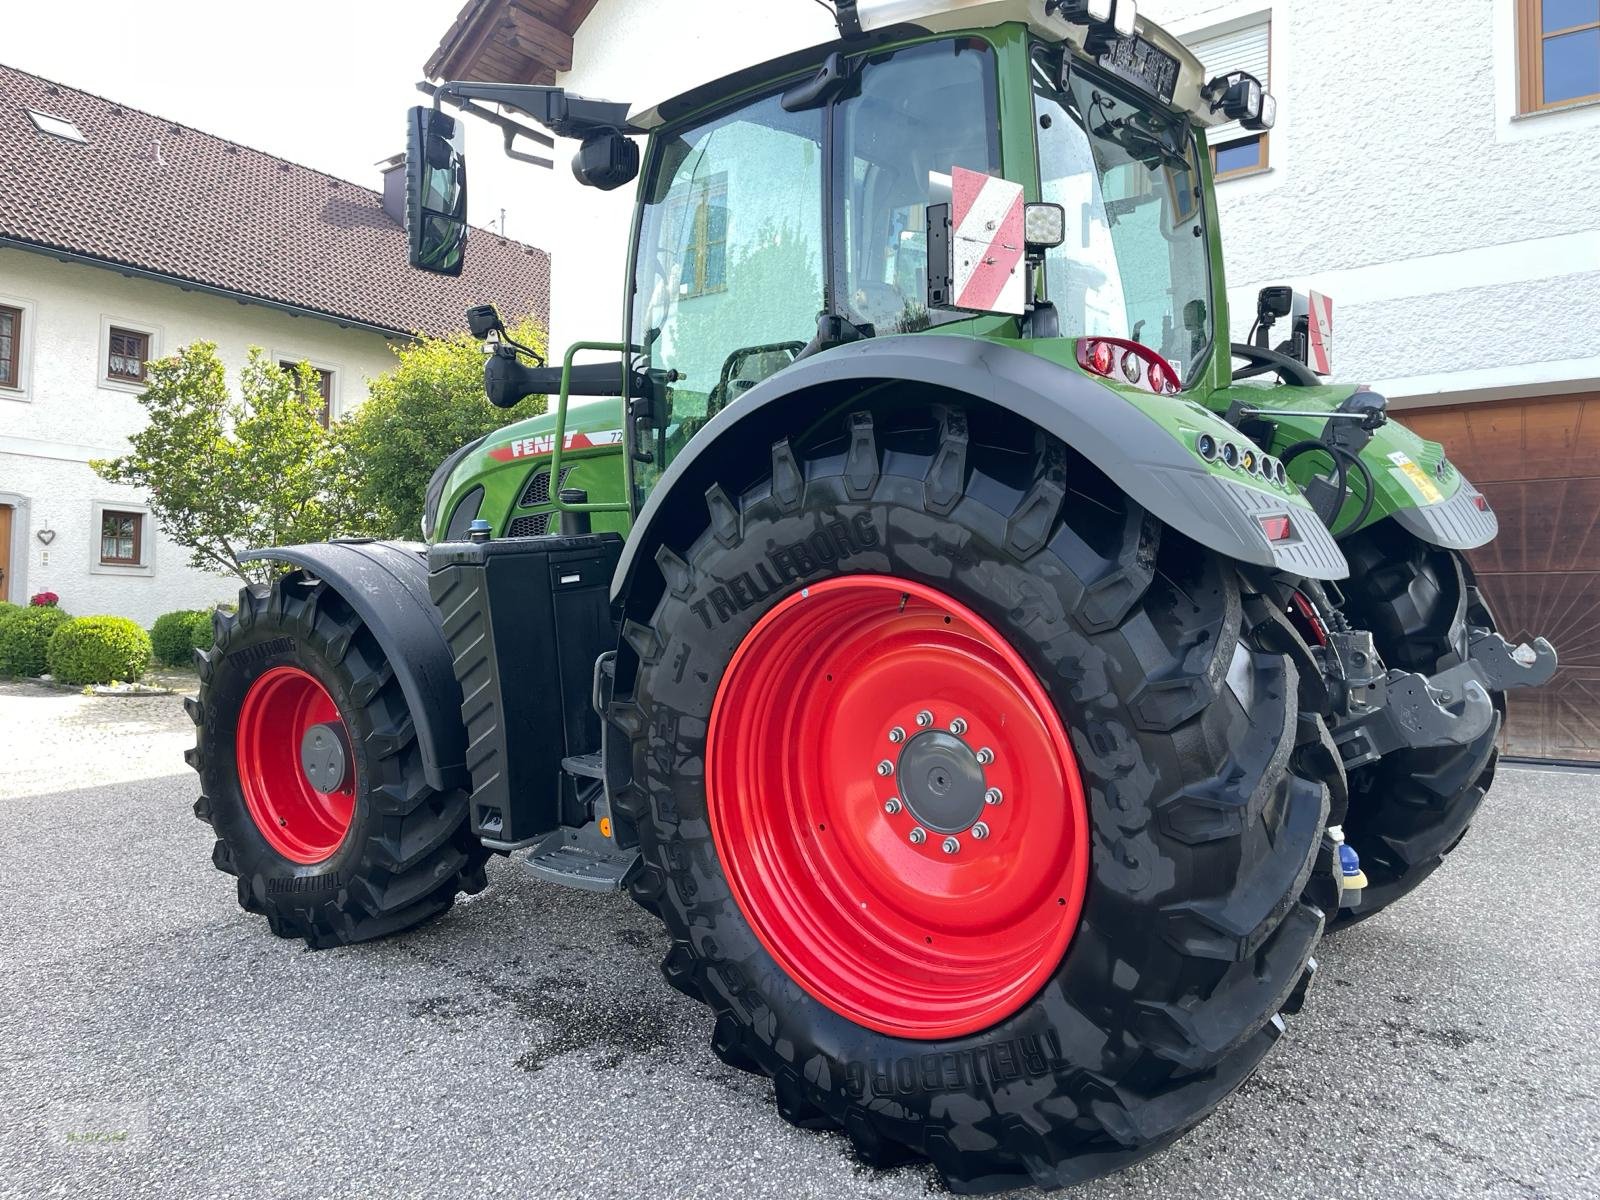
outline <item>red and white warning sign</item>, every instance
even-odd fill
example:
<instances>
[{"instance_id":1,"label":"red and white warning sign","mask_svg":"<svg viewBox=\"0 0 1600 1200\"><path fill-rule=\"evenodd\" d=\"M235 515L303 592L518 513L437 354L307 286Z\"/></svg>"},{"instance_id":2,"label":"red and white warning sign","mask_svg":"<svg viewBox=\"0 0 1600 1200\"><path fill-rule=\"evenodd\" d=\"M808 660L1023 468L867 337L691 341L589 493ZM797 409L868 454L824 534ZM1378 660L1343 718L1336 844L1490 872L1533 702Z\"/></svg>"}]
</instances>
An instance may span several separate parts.
<instances>
[{"instance_id":1,"label":"red and white warning sign","mask_svg":"<svg viewBox=\"0 0 1600 1200\"><path fill-rule=\"evenodd\" d=\"M1333 327L1333 303L1331 299L1312 290L1308 297L1308 330L1309 366L1317 375L1332 375Z\"/></svg>"},{"instance_id":2,"label":"red and white warning sign","mask_svg":"<svg viewBox=\"0 0 1600 1200\"><path fill-rule=\"evenodd\" d=\"M1023 185L957 167L952 174L953 191L952 222L953 292L955 309L1022 315L1026 310L1025 273L1022 266L1025 252L1025 213Z\"/></svg>"}]
</instances>

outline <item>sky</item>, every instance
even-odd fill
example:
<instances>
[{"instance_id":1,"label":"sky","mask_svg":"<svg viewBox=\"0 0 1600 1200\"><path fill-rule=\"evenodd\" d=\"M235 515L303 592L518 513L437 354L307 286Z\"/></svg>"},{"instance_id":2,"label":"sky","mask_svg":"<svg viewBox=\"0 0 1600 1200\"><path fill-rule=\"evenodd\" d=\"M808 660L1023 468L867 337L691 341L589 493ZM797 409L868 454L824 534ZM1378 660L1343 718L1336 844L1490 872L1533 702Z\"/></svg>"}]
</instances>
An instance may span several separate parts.
<instances>
[{"instance_id":1,"label":"sky","mask_svg":"<svg viewBox=\"0 0 1600 1200\"><path fill-rule=\"evenodd\" d=\"M375 163L404 150L406 109L425 100L415 89L425 64L465 0L278 0L267 6L215 0L5 0L0 62L375 189L380 183ZM474 223L498 228L503 208L509 235L536 243L540 191L551 172L505 160L498 131L480 122L468 121Z\"/></svg>"}]
</instances>

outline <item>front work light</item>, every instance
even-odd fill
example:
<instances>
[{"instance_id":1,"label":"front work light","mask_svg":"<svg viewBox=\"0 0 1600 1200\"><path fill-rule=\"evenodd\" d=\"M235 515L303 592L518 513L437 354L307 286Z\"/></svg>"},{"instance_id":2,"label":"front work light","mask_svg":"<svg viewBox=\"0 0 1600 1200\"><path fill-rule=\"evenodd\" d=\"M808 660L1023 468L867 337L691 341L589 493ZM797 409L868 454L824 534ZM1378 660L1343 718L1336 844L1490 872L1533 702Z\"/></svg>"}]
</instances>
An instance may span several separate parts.
<instances>
[{"instance_id":1,"label":"front work light","mask_svg":"<svg viewBox=\"0 0 1600 1200\"><path fill-rule=\"evenodd\" d=\"M1025 240L1029 250L1047 250L1059 247L1067 240L1066 211L1062 205L1051 203L1028 204L1025 209Z\"/></svg>"}]
</instances>

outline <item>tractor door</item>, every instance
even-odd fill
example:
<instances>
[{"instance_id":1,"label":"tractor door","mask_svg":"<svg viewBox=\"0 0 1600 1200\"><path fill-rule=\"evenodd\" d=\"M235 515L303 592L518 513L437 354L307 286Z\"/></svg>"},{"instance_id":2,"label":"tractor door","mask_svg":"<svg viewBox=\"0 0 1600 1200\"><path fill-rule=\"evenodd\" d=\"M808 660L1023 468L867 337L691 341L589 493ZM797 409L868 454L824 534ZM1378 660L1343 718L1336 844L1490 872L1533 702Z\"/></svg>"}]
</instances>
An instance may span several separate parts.
<instances>
[{"instance_id":1,"label":"tractor door","mask_svg":"<svg viewBox=\"0 0 1600 1200\"><path fill-rule=\"evenodd\" d=\"M790 113L781 102L793 79L758 99L656 138L647 172L635 266L631 341L645 350L645 366L677 377L667 388L667 420L658 423L649 446L635 446L635 485L639 504L671 461L707 421L749 389L788 366L817 335L819 313L830 310L871 335L913 332L968 315L927 310L927 206L949 201L954 167L996 175L1000 170L997 56L986 42L968 37L919 43L854 60L850 84L825 104Z\"/></svg>"},{"instance_id":2,"label":"tractor door","mask_svg":"<svg viewBox=\"0 0 1600 1200\"><path fill-rule=\"evenodd\" d=\"M736 396L788 364L812 338L824 303L823 148L824 109L787 113L776 92L688 128L658 136L644 193L633 302L633 343L646 349L650 367L677 374L668 391L667 419L654 433L649 462L636 464L636 482L642 494L703 425Z\"/></svg>"}]
</instances>

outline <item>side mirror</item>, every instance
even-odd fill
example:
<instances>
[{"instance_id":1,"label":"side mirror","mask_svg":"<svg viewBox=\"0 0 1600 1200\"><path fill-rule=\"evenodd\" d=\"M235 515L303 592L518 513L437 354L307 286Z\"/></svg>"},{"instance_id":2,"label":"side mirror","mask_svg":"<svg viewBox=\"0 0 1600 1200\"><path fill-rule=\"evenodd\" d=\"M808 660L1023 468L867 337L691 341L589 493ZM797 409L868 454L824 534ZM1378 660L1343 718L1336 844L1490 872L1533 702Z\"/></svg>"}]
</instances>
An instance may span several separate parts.
<instances>
[{"instance_id":1,"label":"side mirror","mask_svg":"<svg viewBox=\"0 0 1600 1200\"><path fill-rule=\"evenodd\" d=\"M408 138L406 207L410 265L440 275L459 276L463 269L468 232L467 213L467 181L462 121L430 106L417 106L410 111Z\"/></svg>"}]
</instances>

